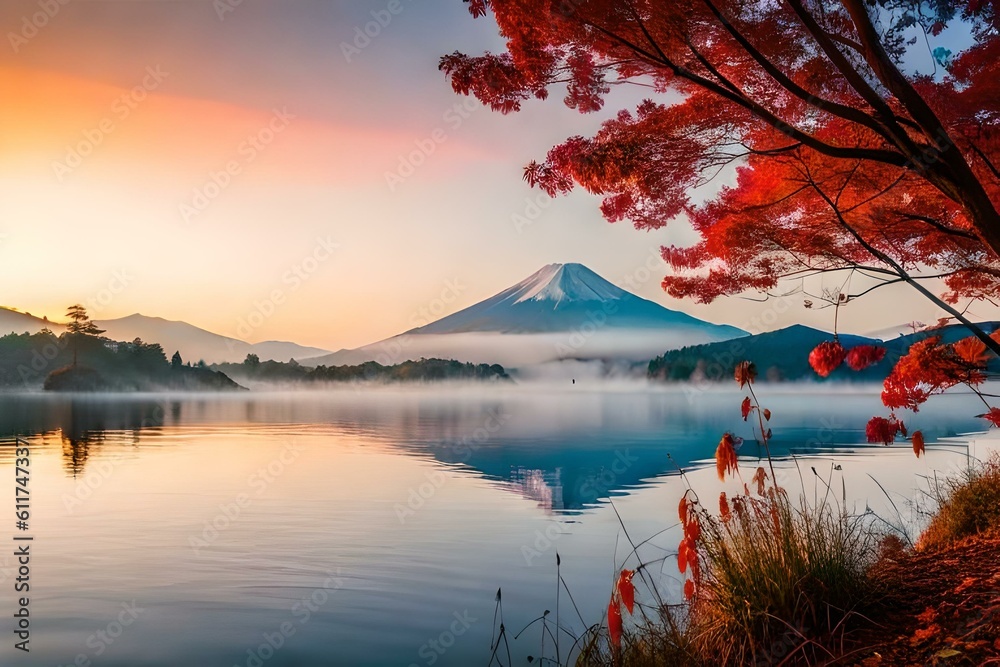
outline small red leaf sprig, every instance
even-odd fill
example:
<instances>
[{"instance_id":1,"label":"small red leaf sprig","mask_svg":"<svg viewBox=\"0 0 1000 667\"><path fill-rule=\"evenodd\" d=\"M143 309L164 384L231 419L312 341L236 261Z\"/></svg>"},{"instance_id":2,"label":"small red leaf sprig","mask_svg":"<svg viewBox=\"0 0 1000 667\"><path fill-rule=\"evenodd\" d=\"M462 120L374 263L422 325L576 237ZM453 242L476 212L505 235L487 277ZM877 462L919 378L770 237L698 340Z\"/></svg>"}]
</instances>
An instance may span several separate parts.
<instances>
[{"instance_id":1,"label":"small red leaf sprig","mask_svg":"<svg viewBox=\"0 0 1000 667\"><path fill-rule=\"evenodd\" d=\"M608 626L610 640L615 649L620 649L623 632L623 623L622 606L631 616L634 610L635 598L635 587L632 580L635 570L621 570L608 607Z\"/></svg>"}]
</instances>

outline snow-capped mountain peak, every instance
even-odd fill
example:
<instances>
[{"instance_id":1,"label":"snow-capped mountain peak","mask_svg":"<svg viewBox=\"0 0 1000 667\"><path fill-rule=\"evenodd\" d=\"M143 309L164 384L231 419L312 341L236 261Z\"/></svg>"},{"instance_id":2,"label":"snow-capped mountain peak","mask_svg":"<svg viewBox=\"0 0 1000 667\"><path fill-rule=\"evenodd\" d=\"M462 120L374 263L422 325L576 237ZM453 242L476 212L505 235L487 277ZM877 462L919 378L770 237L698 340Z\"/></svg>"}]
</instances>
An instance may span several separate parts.
<instances>
[{"instance_id":1,"label":"snow-capped mountain peak","mask_svg":"<svg viewBox=\"0 0 1000 667\"><path fill-rule=\"evenodd\" d=\"M437 357L482 363L499 363L505 366L520 366L566 359L586 359L646 361L668 349L746 336L746 332L731 326L713 324L640 297L614 285L587 267L576 263L548 264L523 280L489 298L437 320L388 339L354 350L347 350L304 361L305 366L352 364L373 360L386 364L413 359Z\"/></svg>"},{"instance_id":2,"label":"snow-capped mountain peak","mask_svg":"<svg viewBox=\"0 0 1000 667\"><path fill-rule=\"evenodd\" d=\"M575 263L547 265L525 280L510 288L512 303L522 303L528 301L552 301L557 305L563 302L620 300L626 293L581 264Z\"/></svg>"}]
</instances>

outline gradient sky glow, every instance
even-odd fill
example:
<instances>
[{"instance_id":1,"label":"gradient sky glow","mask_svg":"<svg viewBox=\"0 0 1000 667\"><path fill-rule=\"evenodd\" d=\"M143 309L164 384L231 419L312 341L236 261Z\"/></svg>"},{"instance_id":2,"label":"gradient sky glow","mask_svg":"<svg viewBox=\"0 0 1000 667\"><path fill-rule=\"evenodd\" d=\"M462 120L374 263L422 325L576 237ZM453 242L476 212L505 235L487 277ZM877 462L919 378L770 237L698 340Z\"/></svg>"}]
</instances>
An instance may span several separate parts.
<instances>
[{"instance_id":1,"label":"gradient sky glow","mask_svg":"<svg viewBox=\"0 0 1000 667\"><path fill-rule=\"evenodd\" d=\"M456 50L476 52L503 48L491 20L472 20L462 0L401 1L402 10L368 44L346 56L344 46L389 0L244 0L220 17L211 0L167 1L144 0L47 2L60 8L36 34L24 29L41 10L38 0L5 0L0 7L0 92L0 280L6 288L0 303L59 320L68 303L89 301L123 275L127 286L91 314L102 320L138 312L189 322L221 334L257 341L277 338L333 349L358 346L410 329L429 308L441 316L486 298L551 262L577 261L647 298L705 319L757 330L800 321L830 329L833 311L806 311L798 297L777 317L767 304L733 298L707 306L671 301L658 287L666 266L650 261L660 245L692 241L683 223L651 234L604 222L593 197L578 193L547 204L531 225L518 227L514 221L539 194L521 182L521 167L567 136L592 132L602 118L639 99L636 92L621 92L603 113L584 117L557 102L529 103L522 113L503 117L455 95L436 66L439 55ZM937 312L904 288L888 288L845 310L842 329L864 333L915 319L932 320ZM278 292L283 301L257 330L239 332L240 322ZM423 144L413 174L389 184L386 177ZM808 285L813 290L838 286L839 278L828 277ZM992 308L975 307L973 315L998 317Z\"/></svg>"}]
</instances>

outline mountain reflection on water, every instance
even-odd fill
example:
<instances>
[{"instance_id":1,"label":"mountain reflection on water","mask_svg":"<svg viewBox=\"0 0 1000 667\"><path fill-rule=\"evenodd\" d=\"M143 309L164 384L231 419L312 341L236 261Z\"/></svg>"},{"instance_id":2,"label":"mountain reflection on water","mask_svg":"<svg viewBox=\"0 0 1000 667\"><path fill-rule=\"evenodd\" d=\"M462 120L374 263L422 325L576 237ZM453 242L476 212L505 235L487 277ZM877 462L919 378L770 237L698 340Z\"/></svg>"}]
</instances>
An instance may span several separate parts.
<instances>
[{"instance_id":1,"label":"mountain reflection on water","mask_svg":"<svg viewBox=\"0 0 1000 667\"><path fill-rule=\"evenodd\" d=\"M751 424L740 421L738 405L743 395L728 388L695 392L683 387L650 387L639 383L593 388L431 386L356 388L319 392L262 393L234 395L0 395L0 437L42 436L42 446L60 446L64 471L73 477L85 474L89 458L109 445L141 453L164 428L276 428L328 433L330 437L363 434L397 453L431 459L445 466L477 475L536 502L540 508L555 513L574 513L710 456L721 433L729 429L748 440L741 455L758 455ZM865 421L881 411L876 387L858 389L763 385L762 400L773 411L774 452L810 451L835 446L863 446ZM935 400L911 420L911 428L922 428L928 440L983 428L965 409L967 396L946 396ZM0 462L14 455L10 448L0 448ZM812 398L803 402L803 391Z\"/></svg>"}]
</instances>

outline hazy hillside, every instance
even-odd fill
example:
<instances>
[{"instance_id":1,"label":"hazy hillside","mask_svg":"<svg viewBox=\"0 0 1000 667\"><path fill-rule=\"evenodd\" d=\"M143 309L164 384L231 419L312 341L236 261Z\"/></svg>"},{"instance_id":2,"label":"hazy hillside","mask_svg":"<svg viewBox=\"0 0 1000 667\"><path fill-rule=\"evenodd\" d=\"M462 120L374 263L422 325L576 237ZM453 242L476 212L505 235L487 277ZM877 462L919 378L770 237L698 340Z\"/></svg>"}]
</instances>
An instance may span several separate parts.
<instances>
[{"instance_id":1,"label":"hazy hillside","mask_svg":"<svg viewBox=\"0 0 1000 667\"><path fill-rule=\"evenodd\" d=\"M57 333L63 330L63 325L50 323L47 319L36 317L28 313L24 313L12 310L8 308L0 307L0 335L8 333L29 333L33 334L47 328Z\"/></svg>"},{"instance_id":2,"label":"hazy hillside","mask_svg":"<svg viewBox=\"0 0 1000 667\"><path fill-rule=\"evenodd\" d=\"M816 345L833 337L830 333L800 325L795 325L783 329L725 342L687 347L667 352L649 362L648 374L651 378L670 381L699 380L732 381L734 366L743 359L755 362L762 379L775 380L822 379L813 372L808 363L808 355ZM841 334L839 340L847 348L861 344L881 345L887 349L886 357L882 362L863 371L857 372L843 366L834 371L829 380L868 381L880 381L886 377L895 363L913 343L933 335L940 335L945 342L953 342L969 335L969 331L962 325L952 325L938 330L914 333L884 342L873 338ZM997 329L1000 323L993 322L981 324L988 333Z\"/></svg>"},{"instance_id":3,"label":"hazy hillside","mask_svg":"<svg viewBox=\"0 0 1000 667\"><path fill-rule=\"evenodd\" d=\"M329 352L323 349L303 346L288 342L270 341L254 344L213 333L184 322L134 314L123 318L96 322L101 328L107 330L106 336L116 340L133 340L140 337L143 341L159 343L169 355L178 350L185 360L197 361L202 360L209 363L242 362L251 352L263 360L287 361L293 358L299 359L317 356Z\"/></svg>"}]
</instances>

